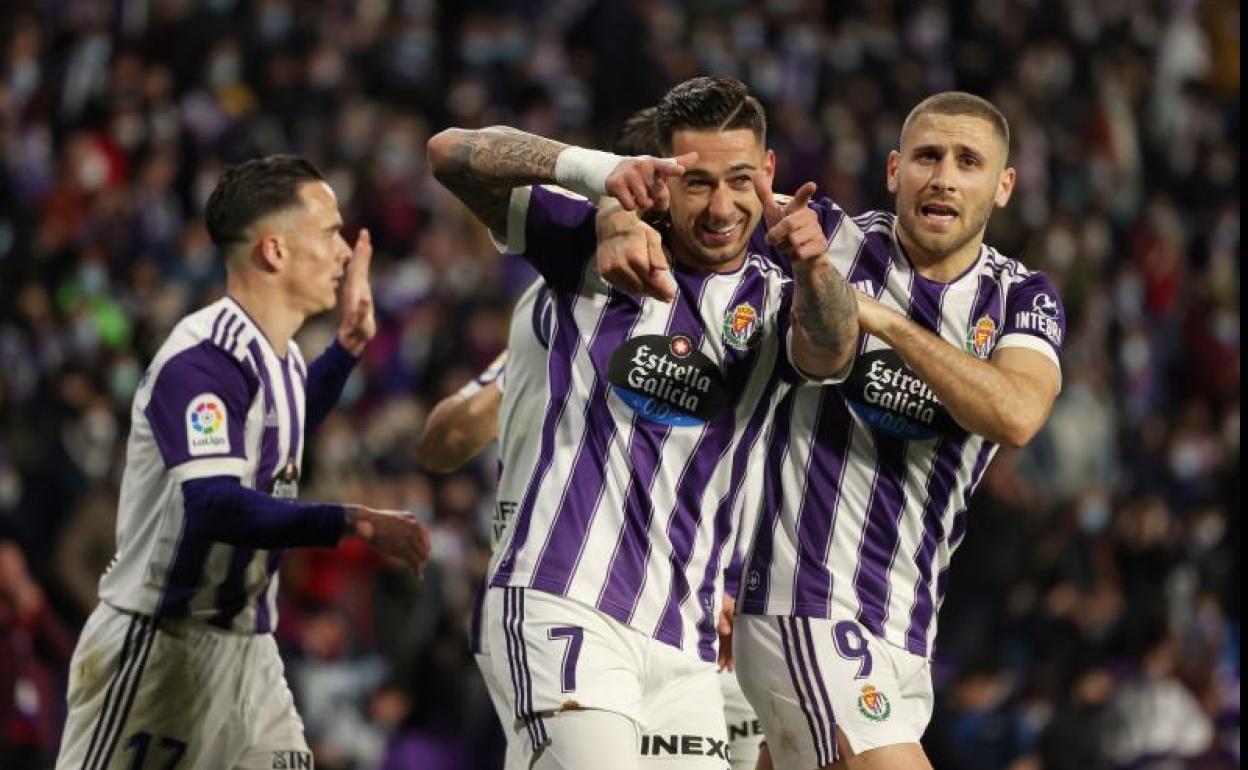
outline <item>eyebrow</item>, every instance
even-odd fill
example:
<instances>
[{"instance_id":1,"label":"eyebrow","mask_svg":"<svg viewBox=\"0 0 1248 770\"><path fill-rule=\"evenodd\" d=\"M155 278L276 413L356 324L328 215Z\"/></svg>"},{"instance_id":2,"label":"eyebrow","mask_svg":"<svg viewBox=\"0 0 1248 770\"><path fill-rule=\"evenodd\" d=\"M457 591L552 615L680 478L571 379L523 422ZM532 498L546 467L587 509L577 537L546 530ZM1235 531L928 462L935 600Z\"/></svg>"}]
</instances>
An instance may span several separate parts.
<instances>
[{"instance_id":1,"label":"eyebrow","mask_svg":"<svg viewBox=\"0 0 1248 770\"><path fill-rule=\"evenodd\" d=\"M725 175L734 174L744 171L751 171L756 170L755 165L748 163L739 163L729 167ZM709 171L704 169L688 169L683 176L687 177L694 176L705 177L712 177L716 175Z\"/></svg>"},{"instance_id":2,"label":"eyebrow","mask_svg":"<svg viewBox=\"0 0 1248 770\"><path fill-rule=\"evenodd\" d=\"M934 152L943 154L949 149L946 145L930 143L916 146L912 152L916 154L924 152ZM981 160L986 159L986 155L976 148L963 144L956 144L951 148L956 152L970 154Z\"/></svg>"}]
</instances>

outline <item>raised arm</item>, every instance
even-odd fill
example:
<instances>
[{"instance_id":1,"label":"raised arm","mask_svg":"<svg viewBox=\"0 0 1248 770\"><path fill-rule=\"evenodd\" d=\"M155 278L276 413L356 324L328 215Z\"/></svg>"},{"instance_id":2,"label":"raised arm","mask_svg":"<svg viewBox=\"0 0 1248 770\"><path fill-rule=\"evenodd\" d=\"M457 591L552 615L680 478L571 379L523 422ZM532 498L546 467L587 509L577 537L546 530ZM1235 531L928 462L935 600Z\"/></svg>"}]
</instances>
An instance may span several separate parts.
<instances>
[{"instance_id":1,"label":"raised arm","mask_svg":"<svg viewBox=\"0 0 1248 770\"><path fill-rule=\"evenodd\" d=\"M608 153L572 146L507 127L497 126L478 130L447 129L433 136L427 144L428 161L435 178L454 194L500 239L506 236L508 207L511 189L534 184L557 184L594 200L604 195L615 197L628 209L652 207L666 193L665 178L684 174L682 163L696 159L696 153L672 160L642 156L628 158Z\"/></svg>"},{"instance_id":2,"label":"raised arm","mask_svg":"<svg viewBox=\"0 0 1248 770\"><path fill-rule=\"evenodd\" d=\"M828 240L814 212L807 205L815 190L815 185L809 182L802 186L785 207L781 207L773 197L769 182L763 174L755 174L755 187L762 201L765 220L768 227L767 242L783 251L791 259L794 281L792 359L799 370L812 377L825 378L838 374L849 364L855 354L859 328L855 292L834 266L828 252Z\"/></svg>"},{"instance_id":3,"label":"raised arm","mask_svg":"<svg viewBox=\"0 0 1248 770\"><path fill-rule=\"evenodd\" d=\"M498 419L502 396L500 377L508 353L504 351L484 372L455 393L439 401L429 414L417 443L416 460L426 470L436 473L449 473L458 469L482 451L498 435Z\"/></svg>"}]
</instances>

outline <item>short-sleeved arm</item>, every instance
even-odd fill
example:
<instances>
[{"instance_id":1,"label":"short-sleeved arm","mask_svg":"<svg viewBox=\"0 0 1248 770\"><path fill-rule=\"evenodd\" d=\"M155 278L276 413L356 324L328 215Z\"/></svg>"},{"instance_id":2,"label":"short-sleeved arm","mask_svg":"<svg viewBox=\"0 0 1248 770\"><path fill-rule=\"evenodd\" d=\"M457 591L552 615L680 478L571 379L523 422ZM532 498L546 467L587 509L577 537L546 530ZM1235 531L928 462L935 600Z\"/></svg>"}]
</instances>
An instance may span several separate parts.
<instances>
[{"instance_id":1,"label":"short-sleeved arm","mask_svg":"<svg viewBox=\"0 0 1248 770\"><path fill-rule=\"evenodd\" d=\"M791 279L785 283L782 304L777 319L777 329L783 342L781 355L777 365L777 375L784 381L792 385L812 384L821 385L838 384L844 382L851 372L856 355L841 370L827 377L818 377L805 372L793 361L793 340L792 309L795 284Z\"/></svg>"},{"instance_id":2,"label":"short-sleeved arm","mask_svg":"<svg viewBox=\"0 0 1248 770\"><path fill-rule=\"evenodd\" d=\"M596 207L582 197L553 186L530 186L512 189L509 209L507 240L503 250L507 253L523 257L532 265L552 288L559 291L576 290L587 261L593 258L597 245L595 227Z\"/></svg>"},{"instance_id":3,"label":"short-sleeved arm","mask_svg":"<svg viewBox=\"0 0 1248 770\"><path fill-rule=\"evenodd\" d=\"M245 447L245 421L258 384L244 364L207 341L174 355L156 374L149 399L144 412L166 468L174 472L179 481L210 476L242 476L246 470Z\"/></svg>"},{"instance_id":4,"label":"short-sleeved arm","mask_svg":"<svg viewBox=\"0 0 1248 770\"><path fill-rule=\"evenodd\" d=\"M1061 374L1060 355L1064 339L1066 321L1064 307L1059 294L1048 277L1041 272L1033 272L1020 282L1011 287L1007 297L1001 335L994 350L1015 347L1034 349L1048 357Z\"/></svg>"}]
</instances>

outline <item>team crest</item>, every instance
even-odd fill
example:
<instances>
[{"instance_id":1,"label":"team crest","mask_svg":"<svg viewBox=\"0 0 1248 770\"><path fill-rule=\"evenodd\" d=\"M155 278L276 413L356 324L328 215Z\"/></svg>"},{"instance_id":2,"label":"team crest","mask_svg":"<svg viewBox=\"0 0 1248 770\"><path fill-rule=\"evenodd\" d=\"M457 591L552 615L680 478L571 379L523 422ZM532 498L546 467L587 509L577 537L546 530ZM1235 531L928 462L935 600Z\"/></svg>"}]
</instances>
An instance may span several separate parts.
<instances>
[{"instance_id":1,"label":"team crest","mask_svg":"<svg viewBox=\"0 0 1248 770\"><path fill-rule=\"evenodd\" d=\"M996 323L988 316L981 316L969 332L966 341L967 351L983 359L988 358L996 331Z\"/></svg>"},{"instance_id":2,"label":"team crest","mask_svg":"<svg viewBox=\"0 0 1248 770\"><path fill-rule=\"evenodd\" d=\"M724 318L722 333L724 341L728 346L741 351L747 351L754 340L758 329L758 314L751 304L747 302L738 305L727 312Z\"/></svg>"},{"instance_id":3,"label":"team crest","mask_svg":"<svg viewBox=\"0 0 1248 770\"><path fill-rule=\"evenodd\" d=\"M865 684L857 701L858 709L862 715L873 721L881 722L887 719L891 714L891 705L886 696L870 684Z\"/></svg>"}]
</instances>

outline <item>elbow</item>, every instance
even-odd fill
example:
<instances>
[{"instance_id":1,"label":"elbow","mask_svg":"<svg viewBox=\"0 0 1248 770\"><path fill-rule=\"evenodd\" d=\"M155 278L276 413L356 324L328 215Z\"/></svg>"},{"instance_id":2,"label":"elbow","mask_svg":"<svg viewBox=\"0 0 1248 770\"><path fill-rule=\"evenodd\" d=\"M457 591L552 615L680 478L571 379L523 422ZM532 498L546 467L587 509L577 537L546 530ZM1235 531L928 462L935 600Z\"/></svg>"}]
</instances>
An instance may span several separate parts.
<instances>
[{"instance_id":1,"label":"elbow","mask_svg":"<svg viewBox=\"0 0 1248 770\"><path fill-rule=\"evenodd\" d=\"M461 150L464 138L470 132L454 128L450 128L439 132L430 138L427 143L426 150L427 163L434 176L440 180L460 164L463 154Z\"/></svg>"},{"instance_id":2,"label":"elbow","mask_svg":"<svg viewBox=\"0 0 1248 770\"><path fill-rule=\"evenodd\" d=\"M457 443L452 436L429 435L422 438L418 444L415 454L415 460L420 467L427 472L435 474L447 474L458 470L466 460L456 448Z\"/></svg>"},{"instance_id":3,"label":"elbow","mask_svg":"<svg viewBox=\"0 0 1248 770\"><path fill-rule=\"evenodd\" d=\"M1042 420L1025 419L1027 420L1014 420L1010 422L996 439L998 444L1013 449L1019 449L1030 443L1038 433L1043 424Z\"/></svg>"}]
</instances>

